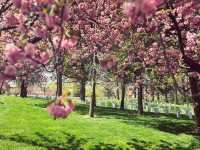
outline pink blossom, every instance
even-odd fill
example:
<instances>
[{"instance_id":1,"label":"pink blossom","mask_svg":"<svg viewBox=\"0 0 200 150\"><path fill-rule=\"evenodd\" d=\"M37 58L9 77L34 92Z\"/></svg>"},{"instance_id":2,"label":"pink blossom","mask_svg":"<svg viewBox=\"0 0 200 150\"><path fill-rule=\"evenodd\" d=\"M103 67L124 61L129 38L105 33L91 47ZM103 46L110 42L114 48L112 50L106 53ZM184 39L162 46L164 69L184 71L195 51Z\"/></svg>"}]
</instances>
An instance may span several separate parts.
<instances>
[{"instance_id":1,"label":"pink blossom","mask_svg":"<svg viewBox=\"0 0 200 150\"><path fill-rule=\"evenodd\" d=\"M100 61L100 63L104 71L105 70L112 69L117 65L115 60L113 58L109 59Z\"/></svg>"},{"instance_id":2,"label":"pink blossom","mask_svg":"<svg viewBox=\"0 0 200 150\"><path fill-rule=\"evenodd\" d=\"M16 63L15 66L17 69L21 69L23 66L23 64L21 63Z\"/></svg>"},{"instance_id":3,"label":"pink blossom","mask_svg":"<svg viewBox=\"0 0 200 150\"><path fill-rule=\"evenodd\" d=\"M21 6L21 1L23 0L12 0L13 4L17 7L20 8Z\"/></svg>"},{"instance_id":4,"label":"pink blossom","mask_svg":"<svg viewBox=\"0 0 200 150\"><path fill-rule=\"evenodd\" d=\"M17 17L16 17L12 14L8 14L6 17L6 26L13 27L11 26L15 26L20 23L19 22L19 21Z\"/></svg>"},{"instance_id":5,"label":"pink blossom","mask_svg":"<svg viewBox=\"0 0 200 150\"><path fill-rule=\"evenodd\" d=\"M30 4L31 4L30 0L21 0L21 10L23 14L28 14L30 11L30 6L31 8Z\"/></svg>"},{"instance_id":6,"label":"pink blossom","mask_svg":"<svg viewBox=\"0 0 200 150\"><path fill-rule=\"evenodd\" d=\"M9 62L14 64L15 63L19 60L23 58L23 55L21 54L21 50L14 45L12 44L7 44L6 47L6 57L5 55L6 58Z\"/></svg>"},{"instance_id":7,"label":"pink blossom","mask_svg":"<svg viewBox=\"0 0 200 150\"><path fill-rule=\"evenodd\" d=\"M54 1L52 0L37 0L38 3L43 4L50 4Z\"/></svg>"},{"instance_id":8,"label":"pink blossom","mask_svg":"<svg viewBox=\"0 0 200 150\"><path fill-rule=\"evenodd\" d=\"M45 63L49 60L50 56L48 52L42 52L40 56L41 56L41 62L44 63Z\"/></svg>"},{"instance_id":9,"label":"pink blossom","mask_svg":"<svg viewBox=\"0 0 200 150\"><path fill-rule=\"evenodd\" d=\"M143 0L143 2L141 2L141 8L140 8L143 13L144 11L144 14L148 15L154 12L154 10L155 12L157 8L157 4L158 4L156 0Z\"/></svg>"},{"instance_id":10,"label":"pink blossom","mask_svg":"<svg viewBox=\"0 0 200 150\"><path fill-rule=\"evenodd\" d=\"M59 44L60 38L58 36L54 36L56 37L53 37L53 44L57 49Z\"/></svg>"},{"instance_id":11,"label":"pink blossom","mask_svg":"<svg viewBox=\"0 0 200 150\"><path fill-rule=\"evenodd\" d=\"M56 17L52 16L46 15L45 17L45 21L47 25L49 28L52 28L56 25L55 18Z\"/></svg>"},{"instance_id":12,"label":"pink blossom","mask_svg":"<svg viewBox=\"0 0 200 150\"><path fill-rule=\"evenodd\" d=\"M82 11L84 11L88 9L87 3L81 2L83 3L79 3L78 8Z\"/></svg>"},{"instance_id":13,"label":"pink blossom","mask_svg":"<svg viewBox=\"0 0 200 150\"><path fill-rule=\"evenodd\" d=\"M15 76L17 71L14 65L8 65L5 67L4 74L10 76Z\"/></svg>"},{"instance_id":14,"label":"pink blossom","mask_svg":"<svg viewBox=\"0 0 200 150\"><path fill-rule=\"evenodd\" d=\"M67 21L68 20L70 16L69 14L69 10L65 5L64 9L63 18L64 21Z\"/></svg>"},{"instance_id":15,"label":"pink blossom","mask_svg":"<svg viewBox=\"0 0 200 150\"><path fill-rule=\"evenodd\" d=\"M25 47L24 49L25 51L26 56L33 57L35 53L36 48L34 44L28 43Z\"/></svg>"},{"instance_id":16,"label":"pink blossom","mask_svg":"<svg viewBox=\"0 0 200 150\"><path fill-rule=\"evenodd\" d=\"M71 39L66 39L62 41L61 46L63 48L68 49L73 48L77 45L77 41L78 42L76 37L72 37Z\"/></svg>"},{"instance_id":17,"label":"pink blossom","mask_svg":"<svg viewBox=\"0 0 200 150\"><path fill-rule=\"evenodd\" d=\"M144 31L146 30L142 27L138 28L137 27L137 32L140 33L146 32Z\"/></svg>"},{"instance_id":18,"label":"pink blossom","mask_svg":"<svg viewBox=\"0 0 200 150\"><path fill-rule=\"evenodd\" d=\"M60 118L64 118L63 119L68 117L70 113L74 110L74 104L71 102L70 101L67 105L57 104L55 103L57 102L54 102L50 104L47 108L48 111L51 116L55 118L54 119Z\"/></svg>"},{"instance_id":19,"label":"pink blossom","mask_svg":"<svg viewBox=\"0 0 200 150\"><path fill-rule=\"evenodd\" d=\"M35 33L37 37L46 38L47 36L47 30L43 27L36 27L35 29Z\"/></svg>"},{"instance_id":20,"label":"pink blossom","mask_svg":"<svg viewBox=\"0 0 200 150\"><path fill-rule=\"evenodd\" d=\"M139 13L139 9L138 5L137 7L135 3L131 2L125 2L123 7L124 11L124 15L125 14L129 17L131 17L129 18L133 21L135 21L137 17L137 14Z\"/></svg>"}]
</instances>

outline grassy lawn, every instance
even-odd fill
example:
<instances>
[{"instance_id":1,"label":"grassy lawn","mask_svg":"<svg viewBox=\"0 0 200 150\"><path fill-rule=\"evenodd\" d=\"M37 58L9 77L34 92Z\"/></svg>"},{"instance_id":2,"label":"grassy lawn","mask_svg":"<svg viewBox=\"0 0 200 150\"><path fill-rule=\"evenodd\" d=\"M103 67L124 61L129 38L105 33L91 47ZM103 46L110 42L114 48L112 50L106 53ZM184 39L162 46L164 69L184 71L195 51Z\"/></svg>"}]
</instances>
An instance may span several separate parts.
<instances>
[{"instance_id":1,"label":"grassy lawn","mask_svg":"<svg viewBox=\"0 0 200 150\"><path fill-rule=\"evenodd\" d=\"M78 150L80 149L93 150L137 150L195 150L200 149L200 136L196 136L191 134L194 123L192 120L182 119L177 120L174 116L170 116L146 114L145 116L139 116L131 111L120 111L116 109L97 108L96 117L92 119L87 116L88 108L86 105L77 105L76 110L68 119L63 120L61 119L56 121L49 117L45 109L45 105L47 101L39 99L30 99L32 98L23 99L15 97L0 96L0 150Z\"/></svg>"}]
</instances>

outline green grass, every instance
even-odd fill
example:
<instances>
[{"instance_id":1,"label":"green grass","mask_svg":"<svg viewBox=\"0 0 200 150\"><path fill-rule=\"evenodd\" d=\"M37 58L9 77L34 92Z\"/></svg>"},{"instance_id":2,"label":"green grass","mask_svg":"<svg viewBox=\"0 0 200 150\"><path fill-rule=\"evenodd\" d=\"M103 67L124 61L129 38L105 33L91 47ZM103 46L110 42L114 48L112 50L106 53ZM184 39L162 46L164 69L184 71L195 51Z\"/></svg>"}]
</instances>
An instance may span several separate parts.
<instances>
[{"instance_id":1,"label":"green grass","mask_svg":"<svg viewBox=\"0 0 200 150\"><path fill-rule=\"evenodd\" d=\"M186 119L177 120L173 115L169 116L148 114L144 116L140 116L131 111L120 111L116 109L97 108L96 117L94 118L89 118L87 114L89 108L85 105L77 105L76 110L69 118L64 120L62 119L56 121L49 117L45 109L47 101L39 99L30 99L32 98L23 99L15 97L0 96L0 150L77 150L81 149L92 150L150 150L195 150L200 149L200 136L196 136L191 134L194 126L194 122Z\"/></svg>"}]
</instances>

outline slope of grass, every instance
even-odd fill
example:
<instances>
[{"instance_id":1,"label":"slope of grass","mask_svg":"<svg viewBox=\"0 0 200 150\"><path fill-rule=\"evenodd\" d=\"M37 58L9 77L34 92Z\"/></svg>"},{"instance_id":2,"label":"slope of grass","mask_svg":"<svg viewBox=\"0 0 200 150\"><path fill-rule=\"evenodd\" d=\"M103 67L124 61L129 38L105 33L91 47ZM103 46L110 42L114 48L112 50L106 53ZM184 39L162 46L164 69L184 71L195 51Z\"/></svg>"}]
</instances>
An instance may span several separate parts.
<instances>
[{"instance_id":1,"label":"slope of grass","mask_svg":"<svg viewBox=\"0 0 200 150\"><path fill-rule=\"evenodd\" d=\"M139 116L131 111L120 111L116 109L97 108L96 117L94 118L89 118L87 114L89 108L85 105L77 105L76 110L69 118L64 120L60 119L56 121L49 117L45 109L47 101L39 99L30 99L32 98L23 99L15 97L0 96L0 150L49 150L79 150L83 149L90 150L135 150L194 150L200 149L200 136L191 135L192 128L194 127L194 122L186 119L178 120L173 116L163 116L148 114L144 116Z\"/></svg>"}]
</instances>

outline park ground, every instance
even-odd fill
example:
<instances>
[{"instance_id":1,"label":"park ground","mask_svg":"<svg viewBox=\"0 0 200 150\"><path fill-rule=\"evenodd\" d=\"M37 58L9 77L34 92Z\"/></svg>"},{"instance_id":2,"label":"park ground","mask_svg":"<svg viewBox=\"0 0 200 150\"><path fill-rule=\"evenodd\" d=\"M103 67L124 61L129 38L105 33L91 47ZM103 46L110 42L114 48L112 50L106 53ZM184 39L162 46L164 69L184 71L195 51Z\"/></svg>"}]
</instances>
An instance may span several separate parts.
<instances>
[{"instance_id":1,"label":"park ground","mask_svg":"<svg viewBox=\"0 0 200 150\"><path fill-rule=\"evenodd\" d=\"M76 110L66 119L53 120L47 113L45 108L48 101L40 99L34 99L30 98L22 99L18 97L4 96L0 96L0 150L83 150L151 150L200 150L200 136L192 134L194 126L194 121L183 117L180 119L176 119L175 115L153 114L138 115L133 111L121 111L117 109L97 107L95 118L88 118L88 105L76 104Z\"/></svg>"}]
</instances>

